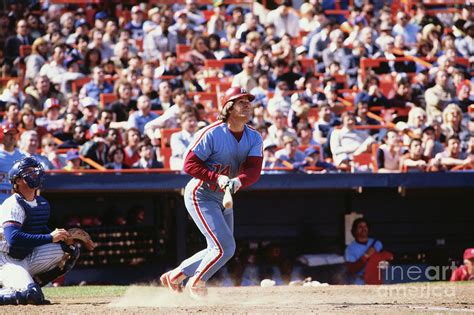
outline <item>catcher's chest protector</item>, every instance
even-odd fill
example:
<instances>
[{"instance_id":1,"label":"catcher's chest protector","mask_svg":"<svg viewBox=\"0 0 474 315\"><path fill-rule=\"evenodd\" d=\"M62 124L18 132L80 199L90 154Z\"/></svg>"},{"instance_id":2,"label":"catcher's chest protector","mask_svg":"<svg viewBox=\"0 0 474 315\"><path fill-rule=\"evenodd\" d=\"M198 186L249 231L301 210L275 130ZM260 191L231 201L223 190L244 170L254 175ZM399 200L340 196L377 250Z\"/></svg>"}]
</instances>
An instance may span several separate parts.
<instances>
[{"instance_id":1,"label":"catcher's chest protector","mask_svg":"<svg viewBox=\"0 0 474 315\"><path fill-rule=\"evenodd\" d=\"M33 234L37 234L50 233L47 229L47 224L49 220L50 212L50 206L48 202L42 196L36 196L37 206L31 207L21 196L17 195L17 202L21 205L25 212L25 219L22 225L21 231L26 233ZM10 247L9 254L12 257L18 259L23 259L27 256L33 251L34 247L18 247L14 246Z\"/></svg>"}]
</instances>

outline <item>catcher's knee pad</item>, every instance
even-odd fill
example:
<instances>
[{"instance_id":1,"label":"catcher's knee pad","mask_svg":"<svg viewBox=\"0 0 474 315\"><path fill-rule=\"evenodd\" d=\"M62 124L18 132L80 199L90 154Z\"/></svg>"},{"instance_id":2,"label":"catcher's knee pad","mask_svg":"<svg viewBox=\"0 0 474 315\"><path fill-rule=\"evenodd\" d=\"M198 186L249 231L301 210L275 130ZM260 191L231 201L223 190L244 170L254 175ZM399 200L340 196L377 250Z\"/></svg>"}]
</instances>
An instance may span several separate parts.
<instances>
[{"instance_id":1,"label":"catcher's knee pad","mask_svg":"<svg viewBox=\"0 0 474 315\"><path fill-rule=\"evenodd\" d=\"M0 305L24 305L31 304L36 305L45 304L46 300L45 299L42 291L40 287L36 283L32 283L28 285L27 290L20 291L16 291L12 290L11 292L0 295Z\"/></svg>"},{"instance_id":2,"label":"catcher's knee pad","mask_svg":"<svg viewBox=\"0 0 474 315\"><path fill-rule=\"evenodd\" d=\"M61 247L65 253L64 257L58 265L52 269L48 271L34 276L33 278L36 284L43 286L65 274L73 268L80 255L80 250L78 246L72 245L67 245L61 242Z\"/></svg>"}]
</instances>

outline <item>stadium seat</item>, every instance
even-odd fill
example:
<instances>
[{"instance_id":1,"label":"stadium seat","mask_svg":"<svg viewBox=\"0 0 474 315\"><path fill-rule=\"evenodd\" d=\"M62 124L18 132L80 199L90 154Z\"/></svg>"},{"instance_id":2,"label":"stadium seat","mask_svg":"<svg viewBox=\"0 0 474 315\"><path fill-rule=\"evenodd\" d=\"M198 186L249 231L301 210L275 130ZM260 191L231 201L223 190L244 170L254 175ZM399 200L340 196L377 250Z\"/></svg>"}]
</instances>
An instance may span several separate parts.
<instances>
[{"instance_id":1,"label":"stadium seat","mask_svg":"<svg viewBox=\"0 0 474 315\"><path fill-rule=\"evenodd\" d=\"M30 45L20 45L19 50L20 57L24 58L25 57L31 54L32 50L32 46Z\"/></svg>"},{"instance_id":2,"label":"stadium seat","mask_svg":"<svg viewBox=\"0 0 474 315\"><path fill-rule=\"evenodd\" d=\"M71 88L73 93L79 93L80 89L86 84L93 79L90 78L92 77L83 77L85 78L81 78L71 81Z\"/></svg>"},{"instance_id":3,"label":"stadium seat","mask_svg":"<svg viewBox=\"0 0 474 315\"><path fill-rule=\"evenodd\" d=\"M117 96L113 93L103 93L101 94L100 95L100 104L102 108L104 108L111 103L117 100Z\"/></svg>"},{"instance_id":4,"label":"stadium seat","mask_svg":"<svg viewBox=\"0 0 474 315\"><path fill-rule=\"evenodd\" d=\"M177 132L181 131L181 128L165 128L160 130L161 132L161 149L169 148L170 146L170 139L171 135Z\"/></svg>"}]
</instances>

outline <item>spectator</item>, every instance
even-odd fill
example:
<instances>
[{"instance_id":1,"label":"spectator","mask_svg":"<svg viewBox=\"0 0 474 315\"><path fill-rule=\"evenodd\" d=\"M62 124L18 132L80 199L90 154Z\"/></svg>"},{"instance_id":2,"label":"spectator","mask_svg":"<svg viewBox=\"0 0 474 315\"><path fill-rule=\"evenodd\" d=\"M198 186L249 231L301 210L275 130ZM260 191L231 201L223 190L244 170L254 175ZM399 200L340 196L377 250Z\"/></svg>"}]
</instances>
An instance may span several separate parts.
<instances>
[{"instance_id":1,"label":"spectator","mask_svg":"<svg viewBox=\"0 0 474 315\"><path fill-rule=\"evenodd\" d=\"M292 6L293 5L292 0L284 0L279 7L271 11L267 15L266 20L266 24L271 24L275 25L276 31L277 36L281 37L285 34L289 34L291 37L295 37L299 36L300 27L299 26L299 18L297 14L293 11Z\"/></svg>"},{"instance_id":2,"label":"spectator","mask_svg":"<svg viewBox=\"0 0 474 315\"><path fill-rule=\"evenodd\" d=\"M277 111L281 112L288 118L291 106L291 100L288 90L289 92L288 84L284 81L277 81L274 96L268 101L267 110L271 115Z\"/></svg>"},{"instance_id":3,"label":"spectator","mask_svg":"<svg viewBox=\"0 0 474 315\"><path fill-rule=\"evenodd\" d=\"M66 163L63 157L59 155L57 151L58 145L56 142L58 140L48 134L48 135L42 138L41 141L41 155L48 159L51 163L52 164L54 169L62 169Z\"/></svg>"},{"instance_id":4,"label":"spectator","mask_svg":"<svg viewBox=\"0 0 474 315\"><path fill-rule=\"evenodd\" d=\"M181 78L174 81L173 83L173 87L176 88L180 88L185 90L185 92L189 93L198 92L202 92L203 90L202 86L200 85L195 76L196 70L193 64L189 62L186 62L182 69L182 74Z\"/></svg>"},{"instance_id":5,"label":"spectator","mask_svg":"<svg viewBox=\"0 0 474 315\"><path fill-rule=\"evenodd\" d=\"M417 42L416 35L420 32L420 27L415 24L409 23L409 17L407 13L403 11L399 11L396 16L396 23L393 28L393 36L401 35L405 38L405 43L411 47L415 47Z\"/></svg>"},{"instance_id":6,"label":"spectator","mask_svg":"<svg viewBox=\"0 0 474 315\"><path fill-rule=\"evenodd\" d=\"M63 95L55 90L51 85L49 78L45 75L40 75L34 79L34 86L27 87L25 91L26 95L25 106L30 108L37 112L39 111L43 111L43 105L47 98L54 98L58 99L61 103L63 99Z\"/></svg>"},{"instance_id":7,"label":"spectator","mask_svg":"<svg viewBox=\"0 0 474 315\"><path fill-rule=\"evenodd\" d=\"M81 125L75 125L73 129L72 138L71 140L65 140L61 145L60 143L59 148L63 149L66 148L78 148L86 142L86 137L85 126Z\"/></svg>"},{"instance_id":8,"label":"spectator","mask_svg":"<svg viewBox=\"0 0 474 315\"><path fill-rule=\"evenodd\" d=\"M34 113L31 109L27 108L24 108L19 114L20 119L18 124L18 128L20 135L25 131L29 130L33 130L37 131L39 139L41 140L48 132L44 127L38 127L36 124L36 117Z\"/></svg>"},{"instance_id":9,"label":"spectator","mask_svg":"<svg viewBox=\"0 0 474 315\"><path fill-rule=\"evenodd\" d=\"M453 100L453 104L454 103L460 107L463 113L467 113L468 109L470 105L474 104L474 97L471 97L471 93L472 89L471 84L466 82L463 82L457 86L457 92L456 96Z\"/></svg>"},{"instance_id":10,"label":"spectator","mask_svg":"<svg viewBox=\"0 0 474 315\"><path fill-rule=\"evenodd\" d=\"M73 113L66 113L63 120L64 120L63 128L53 133L53 136L58 139L62 141L71 140L73 139L73 130L76 124L77 120L76 115Z\"/></svg>"},{"instance_id":11,"label":"spectator","mask_svg":"<svg viewBox=\"0 0 474 315\"><path fill-rule=\"evenodd\" d=\"M140 156L138 150L138 146L140 142L141 138L139 130L135 128L130 128L125 131L124 139L125 137L125 145L126 145L124 149L125 156L124 163L128 167L132 167L134 163L136 163L140 158Z\"/></svg>"},{"instance_id":12,"label":"spectator","mask_svg":"<svg viewBox=\"0 0 474 315\"><path fill-rule=\"evenodd\" d=\"M54 169L54 165L48 160L48 158L37 153L39 146L39 141L37 132L34 130L24 131L20 138L20 143L19 148L23 155L27 156L31 156L35 158L42 165L45 170L49 170Z\"/></svg>"},{"instance_id":13,"label":"spectator","mask_svg":"<svg viewBox=\"0 0 474 315\"><path fill-rule=\"evenodd\" d=\"M381 93L380 82L379 78L373 75L368 75L365 80L361 90L356 96L354 101L357 105L361 101L368 104L370 110L373 106L387 106L389 103L386 97Z\"/></svg>"},{"instance_id":14,"label":"spectator","mask_svg":"<svg viewBox=\"0 0 474 315\"><path fill-rule=\"evenodd\" d=\"M83 75L78 72L68 72L64 66L65 56L65 44L58 44L53 47L53 51L52 60L48 63L44 64L41 68L39 74L41 76L47 76L52 83L57 84L63 86L66 81L71 81L82 77ZM62 87L61 90L63 92L66 90Z\"/></svg>"},{"instance_id":15,"label":"spectator","mask_svg":"<svg viewBox=\"0 0 474 315\"><path fill-rule=\"evenodd\" d=\"M26 64L25 81L33 83L34 79L39 75L41 67L45 64L48 57L48 45L47 41L42 38L38 38L33 42L31 55L27 56L25 60Z\"/></svg>"},{"instance_id":16,"label":"spectator","mask_svg":"<svg viewBox=\"0 0 474 315\"><path fill-rule=\"evenodd\" d=\"M328 139L330 133L335 126L340 125L340 122L327 104L324 104L320 106L318 113L318 120L314 123L313 128L313 137L315 140L323 145L325 145Z\"/></svg>"},{"instance_id":17,"label":"spectator","mask_svg":"<svg viewBox=\"0 0 474 315\"><path fill-rule=\"evenodd\" d=\"M447 147L443 152L436 154L435 158L432 161L432 171L443 170L449 170L456 166L467 166L465 167L471 166L474 162L474 156L469 156L464 152L461 151L461 142L459 138L455 135L454 135L447 139Z\"/></svg>"},{"instance_id":18,"label":"spectator","mask_svg":"<svg viewBox=\"0 0 474 315\"><path fill-rule=\"evenodd\" d=\"M352 225L351 232L355 240L346 248L345 255L346 265L351 277L350 284L365 284L366 282L364 278L366 270L366 266L369 259L376 253L380 253L383 247L381 241L369 237L369 227L367 221L362 218L357 218Z\"/></svg>"},{"instance_id":19,"label":"spectator","mask_svg":"<svg viewBox=\"0 0 474 315\"><path fill-rule=\"evenodd\" d=\"M19 123L19 115L18 115L20 110L18 104L14 103L7 103L6 106L5 110L6 110L5 116L1 124L4 126L12 124L17 127Z\"/></svg>"},{"instance_id":20,"label":"spectator","mask_svg":"<svg viewBox=\"0 0 474 315\"><path fill-rule=\"evenodd\" d=\"M466 142L469 137L469 132L465 126L463 126L462 121L463 115L461 109L458 105L454 104L449 104L443 111L442 115L443 119L443 122L441 126L442 133L445 137L447 139L454 135L458 136L462 142Z\"/></svg>"},{"instance_id":21,"label":"spectator","mask_svg":"<svg viewBox=\"0 0 474 315\"><path fill-rule=\"evenodd\" d=\"M448 76L447 72L443 70L439 70L436 74L436 82L435 86L426 90L425 94L426 108L428 120L430 122L434 120L441 122L442 118L442 111L447 104L453 99L455 94L451 89L448 84Z\"/></svg>"},{"instance_id":22,"label":"spectator","mask_svg":"<svg viewBox=\"0 0 474 315\"><path fill-rule=\"evenodd\" d=\"M89 50L95 49L100 52L100 59L109 59L115 54L110 46L103 43L103 33L100 29L95 29L91 31L92 35L92 39L88 46ZM99 63L92 66L96 66L100 65L100 60L99 61ZM86 58L86 62L87 64L87 60Z\"/></svg>"},{"instance_id":23,"label":"spectator","mask_svg":"<svg viewBox=\"0 0 474 315\"><path fill-rule=\"evenodd\" d=\"M333 157L334 162L336 166L343 165L348 165L353 156L367 151L375 140L363 131L354 129L356 122L354 113L350 112L344 112L341 117L342 119L342 128L334 130L332 133L330 141L330 147Z\"/></svg>"},{"instance_id":24,"label":"spectator","mask_svg":"<svg viewBox=\"0 0 474 315\"><path fill-rule=\"evenodd\" d=\"M463 260L463 265L454 270L451 276L450 281L465 281L474 280L474 272L473 268L474 260L474 248L469 248L464 251Z\"/></svg>"},{"instance_id":25,"label":"spectator","mask_svg":"<svg viewBox=\"0 0 474 315\"><path fill-rule=\"evenodd\" d=\"M141 95L137 101L137 105L138 111L133 112L129 117L128 122L128 127L131 128L131 127L136 128L140 131L141 134L144 134L144 129L146 124L151 121L158 117L157 113L151 112L151 103L149 97L145 95Z\"/></svg>"},{"instance_id":26,"label":"spectator","mask_svg":"<svg viewBox=\"0 0 474 315\"><path fill-rule=\"evenodd\" d=\"M150 61L159 61L163 62L165 59L164 57L166 53L176 53L176 46L179 42L178 35L176 30L170 28L170 23L169 18L165 16L160 16L160 22L159 26L154 30L150 32L145 36L144 43L144 56L145 60Z\"/></svg>"},{"instance_id":27,"label":"spectator","mask_svg":"<svg viewBox=\"0 0 474 315\"><path fill-rule=\"evenodd\" d=\"M426 126L426 114L425 110L419 107L412 108L408 114L408 119L407 123L401 122L397 123L397 129L401 130L404 134L403 139L403 145L408 146L412 138L421 138L422 131Z\"/></svg>"},{"instance_id":28,"label":"spectator","mask_svg":"<svg viewBox=\"0 0 474 315\"><path fill-rule=\"evenodd\" d=\"M39 127L43 127L51 134L63 129L64 125L64 119L60 118L60 105L59 100L54 98L50 98L45 101L44 106L43 117L36 118L36 123Z\"/></svg>"},{"instance_id":29,"label":"spectator","mask_svg":"<svg viewBox=\"0 0 474 315\"><path fill-rule=\"evenodd\" d=\"M427 159L431 159L437 156L435 155L444 151L444 147L442 143L437 139L436 140L435 130L432 126L428 126L423 129L422 136L422 138L423 156L427 158Z\"/></svg>"},{"instance_id":30,"label":"spectator","mask_svg":"<svg viewBox=\"0 0 474 315\"><path fill-rule=\"evenodd\" d=\"M108 155L108 162L105 166L106 169L112 169L117 170L128 169L129 167L124 163L124 159L125 155L123 147L119 145L113 145L109 148Z\"/></svg>"},{"instance_id":31,"label":"spectator","mask_svg":"<svg viewBox=\"0 0 474 315\"><path fill-rule=\"evenodd\" d=\"M296 138L291 136L283 136L283 149L278 150L275 154L277 161L277 167L289 168L292 170L299 170L304 163L305 159L304 153L298 149L298 143Z\"/></svg>"},{"instance_id":32,"label":"spectator","mask_svg":"<svg viewBox=\"0 0 474 315\"><path fill-rule=\"evenodd\" d=\"M287 127L287 118L282 111L278 110L270 114L272 119L272 125L268 129L268 139L269 139L278 146L281 147L283 146L283 138L286 136L296 137L296 132L292 129Z\"/></svg>"},{"instance_id":33,"label":"spectator","mask_svg":"<svg viewBox=\"0 0 474 315\"><path fill-rule=\"evenodd\" d=\"M245 14L244 19L244 23L239 26L236 33L236 37L239 41L244 43L247 42L247 35L253 32L258 32L256 33L262 34L264 33L264 29L259 23L259 21L258 16L250 12Z\"/></svg>"},{"instance_id":34,"label":"spectator","mask_svg":"<svg viewBox=\"0 0 474 315\"><path fill-rule=\"evenodd\" d=\"M156 158L153 153L153 146L148 142L144 141L139 143L138 148L138 152L140 156L139 160L133 164L133 168L145 169L149 169L164 168L163 163L159 162Z\"/></svg>"},{"instance_id":35,"label":"spectator","mask_svg":"<svg viewBox=\"0 0 474 315\"><path fill-rule=\"evenodd\" d=\"M332 171L336 171L337 169L333 164L326 162L321 159L321 152L320 147L314 146L310 146L304 151L305 157L304 164L301 166L305 168L305 172L309 174L322 172Z\"/></svg>"},{"instance_id":36,"label":"spectator","mask_svg":"<svg viewBox=\"0 0 474 315\"><path fill-rule=\"evenodd\" d=\"M107 163L108 146L105 141L103 137L105 134L105 128L101 125L95 123L90 126L89 131L90 140L85 143L80 149L79 153L83 156L88 158L103 166Z\"/></svg>"},{"instance_id":37,"label":"spectator","mask_svg":"<svg viewBox=\"0 0 474 315\"><path fill-rule=\"evenodd\" d=\"M186 103L186 96L185 92L181 89L175 89L173 92L173 99L174 105L167 109L162 115L147 123L144 128L144 132L151 138L150 133L151 132L158 128L179 128L179 115L181 111L185 110L188 106Z\"/></svg>"},{"instance_id":38,"label":"spectator","mask_svg":"<svg viewBox=\"0 0 474 315\"><path fill-rule=\"evenodd\" d=\"M268 74L263 73L257 76L257 83L258 85L251 90L250 91L251 94L255 96L254 104L258 104L258 103L262 104L264 108L267 107L268 101L268 94L272 91L269 86L269 79L267 75Z\"/></svg>"},{"instance_id":39,"label":"spectator","mask_svg":"<svg viewBox=\"0 0 474 315\"><path fill-rule=\"evenodd\" d=\"M197 116L194 110L189 109L181 112L180 116L180 120L182 131L172 134L170 140L171 153L170 164L170 168L173 170L182 170L183 168L185 154L187 149L194 139L197 126Z\"/></svg>"},{"instance_id":40,"label":"spectator","mask_svg":"<svg viewBox=\"0 0 474 315\"><path fill-rule=\"evenodd\" d=\"M115 85L114 92L117 98L117 100L110 104L108 107L114 114L114 121L118 122L127 121L128 119L128 113L132 110L137 110L136 100L132 100L132 87L131 83L130 83L125 80L119 80Z\"/></svg>"},{"instance_id":41,"label":"spectator","mask_svg":"<svg viewBox=\"0 0 474 315\"><path fill-rule=\"evenodd\" d=\"M221 37L225 35L226 12L226 8L224 2L225 1L219 0L221 1L214 1L213 11L213 15L212 15L207 23L207 33L209 34L213 34L217 35Z\"/></svg>"},{"instance_id":42,"label":"spectator","mask_svg":"<svg viewBox=\"0 0 474 315\"><path fill-rule=\"evenodd\" d=\"M166 52L164 55L164 63L161 63L160 65L155 71L154 77L158 79L162 76L177 76L181 73L178 66L176 53L170 52Z\"/></svg>"},{"instance_id":43,"label":"spectator","mask_svg":"<svg viewBox=\"0 0 474 315\"><path fill-rule=\"evenodd\" d=\"M83 168L81 165L81 161L79 153L77 149L71 149L67 151L66 158L66 166L64 166L63 170L69 171L73 171L82 170Z\"/></svg>"},{"instance_id":44,"label":"spectator","mask_svg":"<svg viewBox=\"0 0 474 315\"><path fill-rule=\"evenodd\" d=\"M143 26L144 21L143 12L140 6L136 5L132 7L131 12L131 21L129 22L125 25L125 29L129 30L131 33L134 40L143 38L144 35Z\"/></svg>"},{"instance_id":45,"label":"spectator","mask_svg":"<svg viewBox=\"0 0 474 315\"><path fill-rule=\"evenodd\" d=\"M205 60L210 59L216 59L215 55L209 50L207 38L203 36L198 36L194 38L194 39L191 45L191 51L187 54L186 58L197 70L201 70L203 68Z\"/></svg>"},{"instance_id":46,"label":"spectator","mask_svg":"<svg viewBox=\"0 0 474 315\"><path fill-rule=\"evenodd\" d=\"M20 150L16 148L17 142L18 130L15 125L11 124L6 125L1 126L3 134L3 144L0 148L0 159L2 167L2 173L7 174L13 166L14 162L22 158L24 154ZM4 179L0 181L0 202L2 202L11 195L10 192L12 188L11 183L7 179L7 175L5 175Z\"/></svg>"},{"instance_id":47,"label":"spectator","mask_svg":"<svg viewBox=\"0 0 474 315\"><path fill-rule=\"evenodd\" d=\"M93 49L90 49L86 52L84 62L80 70L83 74L87 75L91 74L91 70L101 65L102 61L102 54L100 50L96 48L91 48Z\"/></svg>"},{"instance_id":48,"label":"spectator","mask_svg":"<svg viewBox=\"0 0 474 315\"><path fill-rule=\"evenodd\" d=\"M246 55L246 54L240 51L241 47L241 43L240 42L237 38L234 38L230 40L229 45L225 52L225 53L222 59L243 59ZM224 74L229 75L235 75L242 71L243 70L242 65L242 64L235 63L237 64L225 64L224 67Z\"/></svg>"},{"instance_id":49,"label":"spectator","mask_svg":"<svg viewBox=\"0 0 474 315\"><path fill-rule=\"evenodd\" d=\"M88 97L86 97L81 100L81 102L83 117L77 121L77 124L81 124L82 125L87 129L97 122L98 116L98 103L95 99Z\"/></svg>"},{"instance_id":50,"label":"spectator","mask_svg":"<svg viewBox=\"0 0 474 315\"><path fill-rule=\"evenodd\" d=\"M400 141L399 136L397 131L393 130L388 130L384 137L384 143L378 148L376 156L377 158L377 167L379 173L394 173L399 172L400 168L400 161L401 157L400 146Z\"/></svg>"},{"instance_id":51,"label":"spectator","mask_svg":"<svg viewBox=\"0 0 474 315\"><path fill-rule=\"evenodd\" d=\"M277 167L277 160L275 156L276 151L278 146L269 139L265 139L263 143L263 157L262 174L265 173L273 173L270 171L264 169L271 169Z\"/></svg>"},{"instance_id":52,"label":"spectator","mask_svg":"<svg viewBox=\"0 0 474 315\"><path fill-rule=\"evenodd\" d=\"M21 89L19 80L17 79L10 79L7 83L3 92L0 96L0 102L3 106L1 107L4 107L6 103L14 103L18 105L19 107L23 107L25 100L25 96Z\"/></svg>"},{"instance_id":53,"label":"spectator","mask_svg":"<svg viewBox=\"0 0 474 315\"><path fill-rule=\"evenodd\" d=\"M300 29L301 30L305 32L310 32L319 26L317 22L314 18L314 14L315 10L313 5L309 3L303 3L300 8L300 12L301 18L299 21L299 25Z\"/></svg>"},{"instance_id":54,"label":"spectator","mask_svg":"<svg viewBox=\"0 0 474 315\"><path fill-rule=\"evenodd\" d=\"M461 55L465 58L472 58L473 55L474 57L474 23L472 20L466 22L463 27L465 32L466 36L458 41L456 46Z\"/></svg>"},{"instance_id":55,"label":"spectator","mask_svg":"<svg viewBox=\"0 0 474 315\"><path fill-rule=\"evenodd\" d=\"M5 57L5 61L9 68L9 73L12 75L17 75L17 67L19 64L19 51L20 45L31 45L33 42L33 38L30 36L27 21L21 18L16 25L16 35L12 35L6 39L4 47Z\"/></svg>"},{"instance_id":56,"label":"spectator","mask_svg":"<svg viewBox=\"0 0 474 315\"><path fill-rule=\"evenodd\" d=\"M408 78L405 73L399 73L395 80L395 90L389 98L389 103L390 101L389 107L394 108L412 108L416 106L420 107L421 105L413 96L410 83Z\"/></svg>"},{"instance_id":57,"label":"spectator","mask_svg":"<svg viewBox=\"0 0 474 315\"><path fill-rule=\"evenodd\" d=\"M104 71L102 67L94 67L92 71L92 80L83 86L80 92L80 97L90 97L98 101L100 94L107 93L112 93L113 89L112 85L105 81L104 75Z\"/></svg>"},{"instance_id":58,"label":"spectator","mask_svg":"<svg viewBox=\"0 0 474 315\"><path fill-rule=\"evenodd\" d=\"M333 61L337 61L341 66L342 70L348 75L354 78L357 73L357 70L355 62L350 50L343 46L344 36L342 32L338 29L331 31L329 36L331 41L329 45L322 53L322 58L325 66L327 69Z\"/></svg>"},{"instance_id":59,"label":"spectator","mask_svg":"<svg viewBox=\"0 0 474 315\"><path fill-rule=\"evenodd\" d=\"M249 56L248 56L243 59L242 67L243 69L239 74L235 75L232 81L232 86L239 86L249 91L250 91L258 85L256 78L255 80L254 65L254 58Z\"/></svg>"},{"instance_id":60,"label":"spectator","mask_svg":"<svg viewBox=\"0 0 474 315\"><path fill-rule=\"evenodd\" d=\"M247 56L256 57L257 51L261 48L262 40L260 33L255 31L251 31L253 32L248 33L244 44L241 48L241 51L247 55Z\"/></svg>"}]
</instances>

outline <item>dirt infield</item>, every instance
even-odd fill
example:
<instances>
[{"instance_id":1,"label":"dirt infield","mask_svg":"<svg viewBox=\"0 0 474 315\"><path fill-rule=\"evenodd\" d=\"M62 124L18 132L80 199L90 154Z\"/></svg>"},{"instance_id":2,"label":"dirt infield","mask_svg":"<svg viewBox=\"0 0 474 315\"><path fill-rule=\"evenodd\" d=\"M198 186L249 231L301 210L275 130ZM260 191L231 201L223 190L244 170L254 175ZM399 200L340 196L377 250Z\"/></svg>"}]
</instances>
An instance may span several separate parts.
<instances>
[{"instance_id":1,"label":"dirt infield","mask_svg":"<svg viewBox=\"0 0 474 315\"><path fill-rule=\"evenodd\" d=\"M46 294L54 304L46 306L5 306L0 308L0 314L131 314L210 313L326 313L388 314L411 313L474 313L474 283L451 284L447 283L421 283L416 284L381 286L337 286L315 287L256 287L210 288L208 299L201 301L194 301L184 294L173 294L161 287L143 286L132 286L100 295L94 294L95 287L84 287L80 297L67 296L69 294L59 294L63 288L46 289Z\"/></svg>"}]
</instances>

